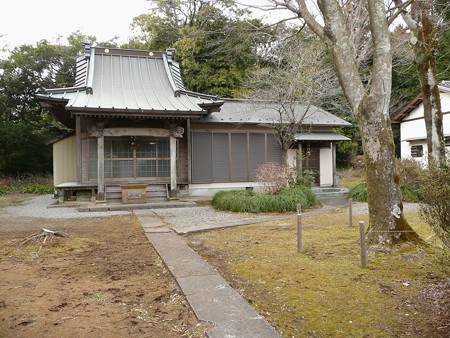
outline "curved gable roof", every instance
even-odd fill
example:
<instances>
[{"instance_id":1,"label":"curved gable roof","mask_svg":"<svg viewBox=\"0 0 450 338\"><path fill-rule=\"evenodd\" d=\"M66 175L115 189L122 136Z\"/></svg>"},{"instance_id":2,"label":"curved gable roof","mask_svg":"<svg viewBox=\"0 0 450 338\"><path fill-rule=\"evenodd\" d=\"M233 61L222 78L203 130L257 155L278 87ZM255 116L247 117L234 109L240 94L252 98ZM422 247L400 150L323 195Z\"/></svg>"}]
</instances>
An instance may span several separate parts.
<instances>
[{"instance_id":1,"label":"curved gable roof","mask_svg":"<svg viewBox=\"0 0 450 338\"><path fill-rule=\"evenodd\" d=\"M167 54L160 52L92 47L86 50L86 55L77 59L77 68L76 87L69 88L49 89L43 94L36 95L40 100L45 102L49 105L55 104L65 104L65 109L79 115L132 116L156 116L160 117L201 116L218 109L223 102L212 96L186 91L183 84L178 63L173 58L173 50L169 50Z\"/></svg>"}]
</instances>

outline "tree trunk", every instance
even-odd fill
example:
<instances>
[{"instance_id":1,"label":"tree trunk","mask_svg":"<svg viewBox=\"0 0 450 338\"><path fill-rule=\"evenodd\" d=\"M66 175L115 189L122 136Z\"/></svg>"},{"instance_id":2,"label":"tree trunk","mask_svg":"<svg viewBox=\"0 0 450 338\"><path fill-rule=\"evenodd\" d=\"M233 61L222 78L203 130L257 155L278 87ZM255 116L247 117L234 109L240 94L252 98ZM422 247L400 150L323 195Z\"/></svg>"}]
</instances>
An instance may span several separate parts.
<instances>
[{"instance_id":1,"label":"tree trunk","mask_svg":"<svg viewBox=\"0 0 450 338\"><path fill-rule=\"evenodd\" d=\"M416 28L411 30L413 35L417 40L413 46L416 66L421 86L421 92L423 103L425 126L426 126L428 161L429 165L443 163L445 156L445 143L443 131L443 116L440 101L440 95L437 81L436 60L435 54L437 47L436 27L433 23L431 16L431 4L426 1L419 2L412 7L412 15L420 24L416 25Z\"/></svg>"},{"instance_id":2,"label":"tree trunk","mask_svg":"<svg viewBox=\"0 0 450 338\"><path fill-rule=\"evenodd\" d=\"M395 163L395 152L390 119L380 109L380 103L383 99L385 94L381 92L376 95L369 96L362 110L359 114L358 123L361 132L365 156L367 176L368 201L369 213L368 243L374 245L378 244L391 245L406 241L417 243L422 242L410 226L404 217L399 185L399 181Z\"/></svg>"},{"instance_id":3,"label":"tree trunk","mask_svg":"<svg viewBox=\"0 0 450 338\"><path fill-rule=\"evenodd\" d=\"M424 117L426 129L427 141L427 151L428 163L431 165L444 163L445 159L445 141L443 131L443 116L440 101L440 96L437 79L436 60L436 51L438 47L438 42L437 35L438 25L433 19L433 4L431 0L426 0L422 1L413 1L410 12L404 11L402 13L403 18L411 32L411 37L410 42L412 46L416 66L421 86L421 94L423 102ZM402 0L394 0L397 7L402 6Z\"/></svg>"},{"instance_id":4,"label":"tree trunk","mask_svg":"<svg viewBox=\"0 0 450 338\"><path fill-rule=\"evenodd\" d=\"M420 238L412 229L404 217L398 177L396 170L394 145L389 113L389 107L391 91L392 61L390 40L391 36L388 27L383 3L376 0L368 0L368 7L373 46L373 62L370 87L363 84L356 61L354 57L344 16L341 9L335 0L323 0L318 2L320 10L323 14L325 23L324 30L325 40L333 54L333 59L339 80L361 131L366 162L369 215L368 239L370 244L392 245L404 241L420 242Z\"/></svg>"},{"instance_id":5,"label":"tree trunk","mask_svg":"<svg viewBox=\"0 0 450 338\"><path fill-rule=\"evenodd\" d=\"M315 19L315 15L309 10L306 0L294 1L275 1L277 5L285 7L302 17L312 31L325 42L332 53L332 58L340 84L356 118L363 138L363 146L366 160L369 213L370 218L368 236L371 244L390 245L404 241L410 241L417 242L421 241L404 218L399 185L399 180L396 171L393 137L390 123L389 110L392 70L391 37L386 16L385 2L377 0L369 0L357 3L366 8L370 22L369 30L363 33L370 37L372 45L363 46L367 48L373 47L373 55L370 76L362 78L356 56L361 46L354 46L348 22L353 19L345 14L343 3L335 0L317 0L318 7L323 17L323 24ZM361 24L360 29L367 28Z\"/></svg>"}]
</instances>

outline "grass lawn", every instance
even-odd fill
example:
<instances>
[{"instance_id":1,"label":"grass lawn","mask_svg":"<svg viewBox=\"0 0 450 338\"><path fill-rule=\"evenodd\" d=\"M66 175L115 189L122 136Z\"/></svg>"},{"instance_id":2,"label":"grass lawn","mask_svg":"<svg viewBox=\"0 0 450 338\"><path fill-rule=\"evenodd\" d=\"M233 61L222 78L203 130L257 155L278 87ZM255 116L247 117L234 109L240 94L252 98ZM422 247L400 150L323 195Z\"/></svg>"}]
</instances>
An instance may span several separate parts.
<instances>
[{"instance_id":1,"label":"grass lawn","mask_svg":"<svg viewBox=\"0 0 450 338\"><path fill-rule=\"evenodd\" d=\"M448 314L450 292L446 290L445 300L439 299L443 293L429 291L441 290L437 285L450 277L450 251L444 251L435 239L426 250L406 245L391 254L373 251L369 256L367 269L360 268L357 226L349 227L346 210L336 210L331 212L303 220L303 252L299 254L296 249L296 220L259 224L189 235L188 239L194 249L202 255L273 325L286 337L447 337L450 331ZM425 238L430 237L430 228L419 219L417 212L411 212L407 217L415 229ZM355 221L369 219L358 216ZM439 304L447 307L443 311Z\"/></svg>"}]
</instances>

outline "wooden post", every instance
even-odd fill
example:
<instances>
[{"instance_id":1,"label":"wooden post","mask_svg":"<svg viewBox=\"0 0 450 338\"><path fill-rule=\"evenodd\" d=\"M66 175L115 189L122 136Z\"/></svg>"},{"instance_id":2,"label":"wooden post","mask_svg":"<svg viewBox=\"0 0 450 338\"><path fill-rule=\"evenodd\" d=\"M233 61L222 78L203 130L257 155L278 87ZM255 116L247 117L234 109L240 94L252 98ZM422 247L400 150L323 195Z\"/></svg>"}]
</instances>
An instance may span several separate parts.
<instances>
[{"instance_id":1,"label":"wooden post","mask_svg":"<svg viewBox=\"0 0 450 338\"><path fill-rule=\"evenodd\" d=\"M301 209L301 205L299 204L297 204L297 251L300 253L302 250L302 222L301 217L302 219Z\"/></svg>"},{"instance_id":2,"label":"wooden post","mask_svg":"<svg viewBox=\"0 0 450 338\"><path fill-rule=\"evenodd\" d=\"M104 203L105 201L105 197L104 174L104 137L102 133L97 139L97 177L98 187L97 194L97 198L96 202L99 203Z\"/></svg>"},{"instance_id":3,"label":"wooden post","mask_svg":"<svg viewBox=\"0 0 450 338\"><path fill-rule=\"evenodd\" d=\"M349 226L351 227L353 225L352 214L353 210L352 212L352 200L353 199L349 198Z\"/></svg>"},{"instance_id":4,"label":"wooden post","mask_svg":"<svg viewBox=\"0 0 450 338\"><path fill-rule=\"evenodd\" d=\"M367 266L367 257L366 250L365 231L365 222L363 221L359 221L359 229L360 239L361 259L361 268L366 268Z\"/></svg>"},{"instance_id":5,"label":"wooden post","mask_svg":"<svg viewBox=\"0 0 450 338\"><path fill-rule=\"evenodd\" d=\"M191 128L191 124L190 119L186 119L186 134L187 150L188 170L188 183L192 183L192 144L191 139L192 141Z\"/></svg>"},{"instance_id":6,"label":"wooden post","mask_svg":"<svg viewBox=\"0 0 450 338\"><path fill-rule=\"evenodd\" d=\"M81 128L81 117L77 115L75 118L76 120L76 162L77 174L76 172L77 178L77 183L81 183L82 181L82 149Z\"/></svg>"},{"instance_id":7,"label":"wooden post","mask_svg":"<svg viewBox=\"0 0 450 338\"><path fill-rule=\"evenodd\" d=\"M170 136L170 189L170 198L176 199L177 197L177 169L176 171L177 165L177 156L176 152L177 146L177 141L175 136L171 135Z\"/></svg>"}]
</instances>

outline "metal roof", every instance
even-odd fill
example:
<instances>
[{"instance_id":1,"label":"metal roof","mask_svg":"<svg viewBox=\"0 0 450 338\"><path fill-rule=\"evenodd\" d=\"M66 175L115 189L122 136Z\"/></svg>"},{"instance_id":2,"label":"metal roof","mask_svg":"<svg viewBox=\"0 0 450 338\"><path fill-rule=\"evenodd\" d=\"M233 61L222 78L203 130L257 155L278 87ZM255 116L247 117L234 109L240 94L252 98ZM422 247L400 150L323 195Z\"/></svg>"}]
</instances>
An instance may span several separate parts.
<instances>
[{"instance_id":1,"label":"metal roof","mask_svg":"<svg viewBox=\"0 0 450 338\"><path fill-rule=\"evenodd\" d=\"M167 54L158 52L90 47L86 52L85 57L77 58L77 67L79 71L76 78L76 87L45 90L44 94L36 95L40 100L50 102L66 102L66 110L70 110L77 114L102 114L116 116L121 115L125 116L137 113L162 116L189 115L201 116L207 113L208 109L215 110L223 103L215 97L186 91L182 82L178 63L172 59L173 52Z\"/></svg>"},{"instance_id":2,"label":"metal roof","mask_svg":"<svg viewBox=\"0 0 450 338\"><path fill-rule=\"evenodd\" d=\"M337 133L331 132L315 132L313 133L299 133L295 135L295 140L298 141L348 141L352 139Z\"/></svg>"},{"instance_id":3,"label":"metal roof","mask_svg":"<svg viewBox=\"0 0 450 338\"><path fill-rule=\"evenodd\" d=\"M279 104L272 102L251 101L243 100L226 100L219 112L215 112L196 121L196 123L221 123L244 124L265 124L269 125L273 124L280 123L280 115L278 111ZM338 117L315 106L298 104L295 104L294 109L295 117L296 121L302 121L302 124L307 125L321 126L344 127L351 126L352 124ZM284 122L289 121L285 117Z\"/></svg>"},{"instance_id":4,"label":"metal roof","mask_svg":"<svg viewBox=\"0 0 450 338\"><path fill-rule=\"evenodd\" d=\"M396 123L397 124L402 122L404 118L405 118L414 110L419 107L419 105L423 102L422 95L420 94L412 100L408 102L394 113L392 120L391 118L392 123ZM441 85L438 85L438 88L441 93L446 93L450 92L450 81L442 81Z\"/></svg>"}]
</instances>

